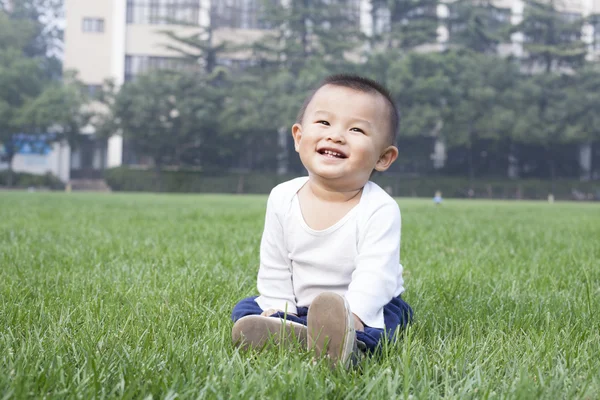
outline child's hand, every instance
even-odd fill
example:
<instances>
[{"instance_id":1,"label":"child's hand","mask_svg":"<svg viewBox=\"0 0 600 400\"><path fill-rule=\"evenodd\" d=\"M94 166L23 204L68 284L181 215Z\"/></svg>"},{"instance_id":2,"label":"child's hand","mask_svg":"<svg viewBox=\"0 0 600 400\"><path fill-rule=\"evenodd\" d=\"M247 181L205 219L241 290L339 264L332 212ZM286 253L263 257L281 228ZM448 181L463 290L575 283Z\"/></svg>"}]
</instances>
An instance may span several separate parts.
<instances>
[{"instance_id":1,"label":"child's hand","mask_svg":"<svg viewBox=\"0 0 600 400\"><path fill-rule=\"evenodd\" d=\"M356 331L364 331L364 325L360 318L353 314L354 320L354 326Z\"/></svg>"}]
</instances>

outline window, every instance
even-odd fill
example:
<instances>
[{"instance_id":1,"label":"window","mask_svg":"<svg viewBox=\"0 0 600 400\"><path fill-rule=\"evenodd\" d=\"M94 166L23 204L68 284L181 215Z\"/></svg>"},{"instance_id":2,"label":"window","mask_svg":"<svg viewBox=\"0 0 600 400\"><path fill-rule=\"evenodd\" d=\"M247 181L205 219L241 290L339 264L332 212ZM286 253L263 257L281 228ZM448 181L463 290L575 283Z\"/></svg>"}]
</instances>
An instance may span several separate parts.
<instances>
[{"instance_id":1,"label":"window","mask_svg":"<svg viewBox=\"0 0 600 400\"><path fill-rule=\"evenodd\" d=\"M143 74L153 70L176 70L180 71L187 70L194 71L199 69L199 64L190 63L183 59L175 57L160 57L139 55L131 56L127 55L125 59L125 74L124 79L126 82L133 81L137 75Z\"/></svg>"},{"instance_id":2,"label":"window","mask_svg":"<svg viewBox=\"0 0 600 400\"><path fill-rule=\"evenodd\" d=\"M359 26L360 22L360 15L361 1L359 0L347 0L345 5L344 6L344 7L347 12L349 17L353 23L357 26Z\"/></svg>"},{"instance_id":3,"label":"window","mask_svg":"<svg viewBox=\"0 0 600 400\"><path fill-rule=\"evenodd\" d=\"M89 84L84 86L84 90L86 95L92 98L93 98L98 95L102 88L102 85Z\"/></svg>"},{"instance_id":4,"label":"window","mask_svg":"<svg viewBox=\"0 0 600 400\"><path fill-rule=\"evenodd\" d=\"M247 29L267 29L271 28L270 24L264 18L265 12L263 7L266 3L261 0L222 0L214 3L214 7L212 15L212 23L214 27L221 27ZM271 5L278 5L278 1L270 0Z\"/></svg>"},{"instance_id":5,"label":"window","mask_svg":"<svg viewBox=\"0 0 600 400\"><path fill-rule=\"evenodd\" d=\"M482 23L490 32L499 32L510 24L511 16L511 10L506 8L500 8L491 6L467 7L460 3L449 4L448 28L451 34L464 33L468 33L469 21L472 20L478 23Z\"/></svg>"},{"instance_id":6,"label":"window","mask_svg":"<svg viewBox=\"0 0 600 400\"><path fill-rule=\"evenodd\" d=\"M391 14L389 8L386 6L379 6L375 11L373 21L373 34L381 34L385 33L390 32L391 28Z\"/></svg>"},{"instance_id":7,"label":"window","mask_svg":"<svg viewBox=\"0 0 600 400\"><path fill-rule=\"evenodd\" d=\"M170 24L198 25L200 16L200 0L127 0L127 7L126 20L128 24L151 24L155 25Z\"/></svg>"},{"instance_id":8,"label":"window","mask_svg":"<svg viewBox=\"0 0 600 400\"><path fill-rule=\"evenodd\" d=\"M252 61L254 60L246 59L223 58L218 58L217 63L218 65L226 67L232 70L240 71L252 66L256 64Z\"/></svg>"},{"instance_id":9,"label":"window","mask_svg":"<svg viewBox=\"0 0 600 400\"><path fill-rule=\"evenodd\" d=\"M596 20L592 22L593 30L593 48L596 50L600 50L600 15Z\"/></svg>"},{"instance_id":10,"label":"window","mask_svg":"<svg viewBox=\"0 0 600 400\"><path fill-rule=\"evenodd\" d=\"M104 19L98 18L84 18L83 21L82 28L83 32L101 33L104 32Z\"/></svg>"}]
</instances>

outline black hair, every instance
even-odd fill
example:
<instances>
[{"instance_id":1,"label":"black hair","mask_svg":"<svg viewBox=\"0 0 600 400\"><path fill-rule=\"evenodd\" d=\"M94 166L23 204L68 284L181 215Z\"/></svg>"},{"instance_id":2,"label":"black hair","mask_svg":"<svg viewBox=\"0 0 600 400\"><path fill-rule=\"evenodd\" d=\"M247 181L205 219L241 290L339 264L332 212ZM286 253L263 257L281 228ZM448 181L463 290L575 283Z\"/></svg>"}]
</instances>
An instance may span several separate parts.
<instances>
[{"instance_id":1,"label":"black hair","mask_svg":"<svg viewBox=\"0 0 600 400\"><path fill-rule=\"evenodd\" d=\"M326 77L306 98L296 118L296 123L301 123L304 117L305 112L309 104L318 90L324 86L331 85L345 87L362 92L381 95L387 101L389 108L389 122L390 130L389 135L391 144L395 144L396 138L400 123L400 113L389 91L382 85L371 79L351 74L337 74Z\"/></svg>"}]
</instances>

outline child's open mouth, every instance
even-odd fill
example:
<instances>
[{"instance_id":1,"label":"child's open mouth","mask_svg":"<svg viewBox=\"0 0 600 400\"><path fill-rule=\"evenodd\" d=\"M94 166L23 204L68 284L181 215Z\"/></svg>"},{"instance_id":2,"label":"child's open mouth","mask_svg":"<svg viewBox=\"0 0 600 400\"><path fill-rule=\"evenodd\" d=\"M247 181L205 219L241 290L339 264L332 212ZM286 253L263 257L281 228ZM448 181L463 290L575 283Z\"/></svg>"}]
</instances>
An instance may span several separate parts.
<instances>
[{"instance_id":1,"label":"child's open mouth","mask_svg":"<svg viewBox=\"0 0 600 400\"><path fill-rule=\"evenodd\" d=\"M341 153L328 149L320 149L322 150L318 150L318 153L327 157L332 158L337 158L342 159L347 158L347 156Z\"/></svg>"}]
</instances>

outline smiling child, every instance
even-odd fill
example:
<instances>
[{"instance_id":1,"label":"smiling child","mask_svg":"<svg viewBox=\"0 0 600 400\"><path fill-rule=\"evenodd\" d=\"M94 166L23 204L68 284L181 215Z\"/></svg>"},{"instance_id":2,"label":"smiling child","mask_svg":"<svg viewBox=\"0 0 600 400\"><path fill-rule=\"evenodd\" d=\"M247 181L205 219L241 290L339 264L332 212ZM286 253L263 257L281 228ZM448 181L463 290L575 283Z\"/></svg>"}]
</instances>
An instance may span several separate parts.
<instances>
[{"instance_id":1,"label":"smiling child","mask_svg":"<svg viewBox=\"0 0 600 400\"><path fill-rule=\"evenodd\" d=\"M273 189L268 199L264 229L260 249L260 264L257 281L259 296L243 299L233 309L232 339L236 346L261 348L271 340L280 341L293 337L319 357L324 356L334 365L340 363L346 367L366 353L375 351L383 340L389 340L412 320L412 309L400 296L404 292L400 254L400 211L398 205L383 189L369 180L374 171L386 171L397 158L398 150L394 145L399 123L399 115L393 100L386 89L374 81L354 75L334 75L325 79L305 101L292 128L295 147L309 175L280 184Z\"/></svg>"}]
</instances>

